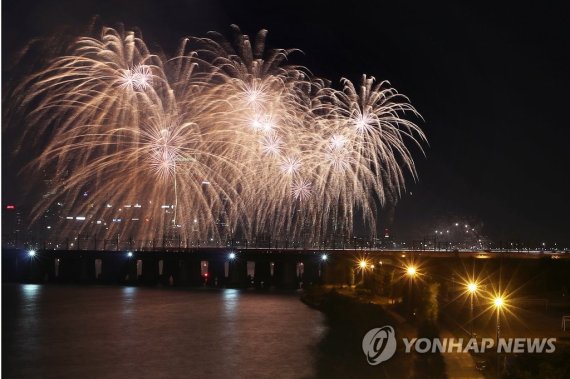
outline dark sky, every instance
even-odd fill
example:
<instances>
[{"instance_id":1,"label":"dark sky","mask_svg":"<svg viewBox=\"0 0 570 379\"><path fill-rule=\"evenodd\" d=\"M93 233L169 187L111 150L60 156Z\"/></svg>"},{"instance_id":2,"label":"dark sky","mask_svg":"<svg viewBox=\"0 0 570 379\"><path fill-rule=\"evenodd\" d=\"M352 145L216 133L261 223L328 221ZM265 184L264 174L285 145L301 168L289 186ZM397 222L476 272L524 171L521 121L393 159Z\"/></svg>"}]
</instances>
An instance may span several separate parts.
<instances>
[{"instance_id":1,"label":"dark sky","mask_svg":"<svg viewBox=\"0 0 570 379\"><path fill-rule=\"evenodd\" d=\"M63 32L80 33L95 14L108 26L122 21L128 27L140 26L148 46L159 46L171 53L184 35L204 35L209 29L229 33L229 23L238 24L244 32L252 34L261 28L269 29L268 47L300 48L304 53L292 58L294 62L306 65L315 75L330 78L335 84L343 76L356 80L364 73L388 80L401 92L407 95L426 120L422 125L430 141L426 157L415 155L420 178L416 184L411 184L396 210L393 229L397 235L418 237L442 223L466 220L484 224L484 232L496 240L551 241L570 244L569 157L568 107L570 83L570 13L568 9L535 1L533 5L463 4L458 2L436 5L429 1L350 2L288 1L279 3L271 1L111 1L34 1L3 1L2 18L2 56L4 68L29 38ZM20 191L3 163L3 204ZM3 81L10 79L10 72L4 69ZM4 139L3 149L11 147Z\"/></svg>"}]
</instances>

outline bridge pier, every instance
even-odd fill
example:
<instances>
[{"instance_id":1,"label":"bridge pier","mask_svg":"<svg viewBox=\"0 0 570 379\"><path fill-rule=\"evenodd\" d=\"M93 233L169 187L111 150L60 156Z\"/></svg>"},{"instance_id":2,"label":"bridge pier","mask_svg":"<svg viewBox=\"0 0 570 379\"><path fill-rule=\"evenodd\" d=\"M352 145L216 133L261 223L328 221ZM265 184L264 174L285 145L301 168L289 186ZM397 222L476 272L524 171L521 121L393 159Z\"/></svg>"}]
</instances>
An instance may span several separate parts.
<instances>
[{"instance_id":1,"label":"bridge pier","mask_svg":"<svg viewBox=\"0 0 570 379\"><path fill-rule=\"evenodd\" d=\"M230 261L229 262L229 275L227 284L229 288L230 287L242 288L247 287L247 261L240 259L235 259Z\"/></svg>"},{"instance_id":2,"label":"bridge pier","mask_svg":"<svg viewBox=\"0 0 570 379\"><path fill-rule=\"evenodd\" d=\"M292 289L298 287L297 267L297 262L291 261L280 260L280 261L275 262L274 274L275 282L275 286L282 288L287 288Z\"/></svg>"},{"instance_id":3,"label":"bridge pier","mask_svg":"<svg viewBox=\"0 0 570 379\"><path fill-rule=\"evenodd\" d=\"M304 271L301 280L305 286L309 285L318 284L321 282L321 278L319 277L319 273L321 264L322 263L311 258L304 261Z\"/></svg>"},{"instance_id":4,"label":"bridge pier","mask_svg":"<svg viewBox=\"0 0 570 379\"><path fill-rule=\"evenodd\" d=\"M271 262L266 259L260 258L256 260L254 275L254 281L255 287L260 288L270 288L273 284L273 279L271 275Z\"/></svg>"},{"instance_id":5,"label":"bridge pier","mask_svg":"<svg viewBox=\"0 0 570 379\"><path fill-rule=\"evenodd\" d=\"M225 269L225 261L221 259L213 259L209 261L208 268L208 274L209 276L208 285L215 287L220 287L226 284Z\"/></svg>"},{"instance_id":6,"label":"bridge pier","mask_svg":"<svg viewBox=\"0 0 570 379\"><path fill-rule=\"evenodd\" d=\"M159 262L158 258L147 254L142 260L142 275L140 279L140 283L147 285L156 285L159 280Z\"/></svg>"}]
</instances>

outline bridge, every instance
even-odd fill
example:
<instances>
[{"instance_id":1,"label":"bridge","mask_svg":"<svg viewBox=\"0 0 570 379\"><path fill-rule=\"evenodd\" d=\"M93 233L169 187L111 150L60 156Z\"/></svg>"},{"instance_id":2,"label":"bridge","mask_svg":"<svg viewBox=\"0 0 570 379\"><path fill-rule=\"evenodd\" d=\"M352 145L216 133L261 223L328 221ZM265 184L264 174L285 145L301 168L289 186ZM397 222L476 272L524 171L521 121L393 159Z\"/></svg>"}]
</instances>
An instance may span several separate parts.
<instances>
[{"instance_id":1,"label":"bridge","mask_svg":"<svg viewBox=\"0 0 570 379\"><path fill-rule=\"evenodd\" d=\"M364 259L367 263L363 276L387 275L393 278L409 263L430 266L429 272L436 272L440 275L452 275L454 270L467 263L482 267L497 267L507 260L519 266L532 267L545 260L570 266L570 254L535 251L520 252L512 251L442 251L424 250L347 248L343 249L243 247L196 247L192 248L168 248L153 250L128 250L114 251L92 250L42 250L2 249L2 272L4 281L28 282L81 283L144 285L203 286L221 287L296 288L312 283L355 284L360 276L359 262Z\"/></svg>"}]
</instances>

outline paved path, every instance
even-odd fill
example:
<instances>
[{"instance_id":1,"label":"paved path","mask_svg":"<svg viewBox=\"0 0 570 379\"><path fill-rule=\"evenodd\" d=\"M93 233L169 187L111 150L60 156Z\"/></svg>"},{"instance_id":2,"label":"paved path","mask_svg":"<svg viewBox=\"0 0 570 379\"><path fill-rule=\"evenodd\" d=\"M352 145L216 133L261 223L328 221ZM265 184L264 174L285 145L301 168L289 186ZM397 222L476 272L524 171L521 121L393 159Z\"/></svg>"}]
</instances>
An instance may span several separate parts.
<instances>
[{"instance_id":1,"label":"paved path","mask_svg":"<svg viewBox=\"0 0 570 379\"><path fill-rule=\"evenodd\" d=\"M446 374L449 379L455 379L457 378L466 379L485 378L475 367L475 362L471 354L467 353L460 353L455 352L451 353L442 353L446 366ZM440 338L453 338L452 333L445 329L440 330Z\"/></svg>"}]
</instances>

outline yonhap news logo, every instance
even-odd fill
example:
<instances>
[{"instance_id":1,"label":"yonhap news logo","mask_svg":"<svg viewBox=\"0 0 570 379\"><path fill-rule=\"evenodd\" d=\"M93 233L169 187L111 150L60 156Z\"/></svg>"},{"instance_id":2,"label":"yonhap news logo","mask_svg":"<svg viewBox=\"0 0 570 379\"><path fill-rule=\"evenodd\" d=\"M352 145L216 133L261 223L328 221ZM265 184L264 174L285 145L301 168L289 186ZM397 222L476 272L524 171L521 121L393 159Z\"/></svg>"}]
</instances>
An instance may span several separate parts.
<instances>
[{"instance_id":1,"label":"yonhap news logo","mask_svg":"<svg viewBox=\"0 0 570 379\"><path fill-rule=\"evenodd\" d=\"M391 358L395 353L397 346L394 329L390 326L384 326L379 328L374 328L367 332L362 341L362 348L365 355L366 355L367 361L370 365L377 365Z\"/></svg>"},{"instance_id":2,"label":"yonhap news logo","mask_svg":"<svg viewBox=\"0 0 570 379\"><path fill-rule=\"evenodd\" d=\"M412 353L422 354L427 353L483 353L494 348L500 353L553 353L556 349L556 338L500 338L496 347L496 341L492 338L471 339L455 338L402 338L403 352L407 354ZM382 327L371 329L364 336L362 342L362 348L369 365L377 365L392 358L396 351L398 345L393 326L386 325Z\"/></svg>"}]
</instances>

